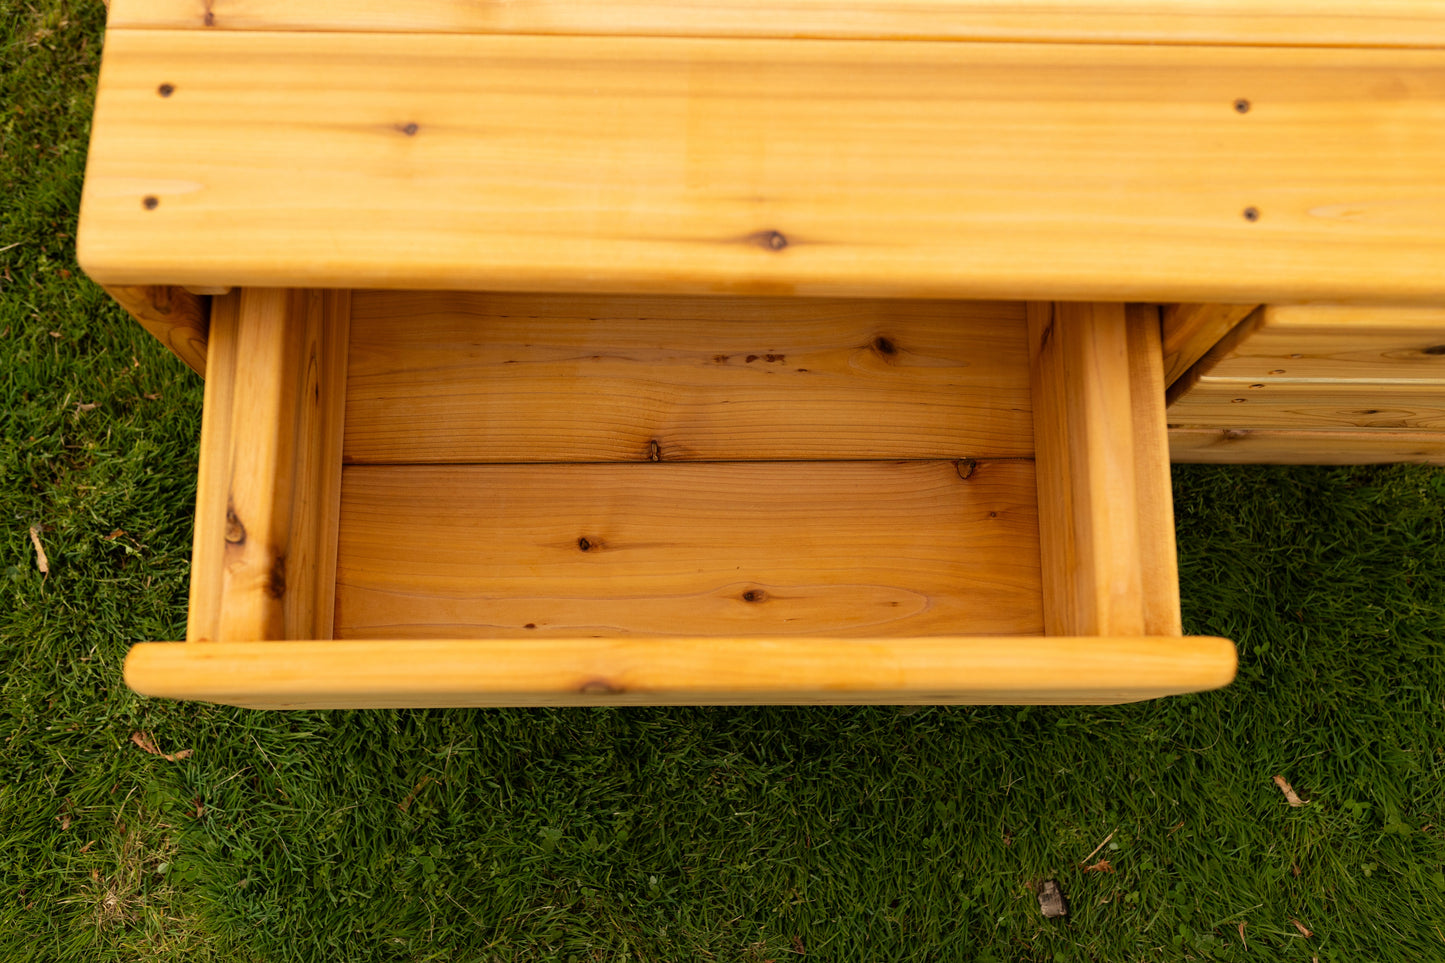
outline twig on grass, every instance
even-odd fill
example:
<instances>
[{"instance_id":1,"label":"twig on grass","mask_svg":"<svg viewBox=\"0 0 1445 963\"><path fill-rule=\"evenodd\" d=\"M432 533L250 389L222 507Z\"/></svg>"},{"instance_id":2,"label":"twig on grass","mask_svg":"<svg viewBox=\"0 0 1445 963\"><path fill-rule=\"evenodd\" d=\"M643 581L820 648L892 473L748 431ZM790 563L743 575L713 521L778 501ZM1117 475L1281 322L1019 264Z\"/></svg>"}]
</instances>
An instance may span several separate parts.
<instances>
[{"instance_id":1,"label":"twig on grass","mask_svg":"<svg viewBox=\"0 0 1445 963\"><path fill-rule=\"evenodd\" d=\"M29 534L36 553L36 562L38 570L43 574L48 574L49 570L48 559L40 541L39 535L40 531L40 525L34 524L29 527Z\"/></svg>"},{"instance_id":2,"label":"twig on grass","mask_svg":"<svg viewBox=\"0 0 1445 963\"><path fill-rule=\"evenodd\" d=\"M1112 840L1117 830L1117 829L1108 834L1085 858L1079 861L1081 865L1086 863L1106 845Z\"/></svg>"}]
</instances>

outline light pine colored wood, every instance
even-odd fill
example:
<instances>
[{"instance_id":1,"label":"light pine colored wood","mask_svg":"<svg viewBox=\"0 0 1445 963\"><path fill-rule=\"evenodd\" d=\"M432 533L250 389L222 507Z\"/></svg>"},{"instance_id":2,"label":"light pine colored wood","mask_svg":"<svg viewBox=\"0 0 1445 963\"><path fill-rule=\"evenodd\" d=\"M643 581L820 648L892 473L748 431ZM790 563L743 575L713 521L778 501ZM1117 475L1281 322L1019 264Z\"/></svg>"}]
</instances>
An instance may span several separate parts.
<instances>
[{"instance_id":1,"label":"light pine colored wood","mask_svg":"<svg viewBox=\"0 0 1445 963\"><path fill-rule=\"evenodd\" d=\"M1256 429L1171 428L1169 434L1171 457L1175 463L1258 464L1362 464L1407 462L1445 465L1445 431L1393 430L1280 430Z\"/></svg>"},{"instance_id":2,"label":"light pine colored wood","mask_svg":"<svg viewBox=\"0 0 1445 963\"><path fill-rule=\"evenodd\" d=\"M1383 384L1367 382L1252 382L1229 379L1201 379L1182 397L1169 406L1167 416L1170 426L1216 428L1288 428L1311 429L1350 428L1399 429L1445 429L1445 386L1428 384Z\"/></svg>"},{"instance_id":3,"label":"light pine colored wood","mask_svg":"<svg viewBox=\"0 0 1445 963\"><path fill-rule=\"evenodd\" d=\"M204 409L187 639L194 642L330 637L333 602L337 505L339 497L346 330L349 313L348 293L247 289L217 300L212 327L211 362Z\"/></svg>"},{"instance_id":4,"label":"light pine colored wood","mask_svg":"<svg viewBox=\"0 0 1445 963\"><path fill-rule=\"evenodd\" d=\"M1242 339L1228 341L1202 361L1198 378L1206 384L1224 380L1263 382L1272 385L1305 382L1366 382L1376 384L1432 384L1445 387L1445 306L1411 307L1318 305L1272 305L1265 307L1259 320Z\"/></svg>"},{"instance_id":5,"label":"light pine colored wood","mask_svg":"<svg viewBox=\"0 0 1445 963\"><path fill-rule=\"evenodd\" d=\"M235 416L235 392L239 359L236 341L239 327L240 291L212 300L208 351L209 373L204 386L190 578L186 637L188 641L212 641L218 639L223 607L227 536L227 513L231 476L232 427Z\"/></svg>"},{"instance_id":6,"label":"light pine colored wood","mask_svg":"<svg viewBox=\"0 0 1445 963\"><path fill-rule=\"evenodd\" d=\"M543 637L651 635L819 635L1038 634L1043 630L1033 462L1024 459L975 462L824 462L506 466L369 466L346 468L343 483L335 629L336 638L512 638L519 647Z\"/></svg>"},{"instance_id":7,"label":"light pine colored wood","mask_svg":"<svg viewBox=\"0 0 1445 963\"><path fill-rule=\"evenodd\" d=\"M113 30L107 40L82 207L78 256L89 274L106 284L230 285L1227 302L1438 300L1445 242L1445 51L1120 45L724 40L648 38Z\"/></svg>"},{"instance_id":8,"label":"light pine colored wood","mask_svg":"<svg viewBox=\"0 0 1445 963\"><path fill-rule=\"evenodd\" d=\"M1170 390L1167 417L1170 425L1209 429L1321 429L1314 435L1287 435L1282 455L1344 463L1399 448L1399 439L1381 440L1358 452L1351 448L1336 453L1326 429L1445 429L1445 308L1324 305L1270 305L1236 327L1191 368ZM1207 443L1210 459L1222 457L1224 451L1269 452L1269 443L1255 437L1248 446ZM1298 447L1311 437L1324 447L1310 455Z\"/></svg>"},{"instance_id":9,"label":"light pine colored wood","mask_svg":"<svg viewBox=\"0 0 1445 963\"><path fill-rule=\"evenodd\" d=\"M1164 405L1165 387L1161 347L1161 319L1159 310L1151 305L1131 304L1126 309L1131 421L1129 433L1133 447L1144 633L1156 636L1183 635L1168 440Z\"/></svg>"},{"instance_id":10,"label":"light pine colored wood","mask_svg":"<svg viewBox=\"0 0 1445 963\"><path fill-rule=\"evenodd\" d=\"M1231 353L1238 345L1247 340L1262 323L1265 312L1257 309L1232 327L1197 361L1167 386L1166 395L1166 408L1171 406L1190 392L1211 369L1218 359Z\"/></svg>"},{"instance_id":11,"label":"light pine colored wood","mask_svg":"<svg viewBox=\"0 0 1445 963\"><path fill-rule=\"evenodd\" d=\"M334 708L557 705L967 703L1118 703L1219 687L1233 680L1237 658L1231 642L1212 637L1090 638L939 637L890 639L685 637L664 639L554 639L519 645L509 640L259 642L203 645L144 643L131 648L125 664L126 683L142 694L264 708Z\"/></svg>"},{"instance_id":12,"label":"light pine colored wood","mask_svg":"<svg viewBox=\"0 0 1445 963\"><path fill-rule=\"evenodd\" d=\"M1158 345L1156 329L1131 332L1125 305L1104 303L1033 303L1029 307L1040 533L1042 552L1045 627L1049 635L1125 636L1177 631L1177 581L1169 582L1171 546L1163 541L1172 518L1166 491L1168 467L1158 412L1162 407L1162 369L1152 360L1132 358L1130 350ZM1157 325L1157 318L1136 314L1135 324Z\"/></svg>"},{"instance_id":13,"label":"light pine colored wood","mask_svg":"<svg viewBox=\"0 0 1445 963\"><path fill-rule=\"evenodd\" d=\"M1065 4L1035 0L1009 2L966 0L792 0L784 4L747 0L511 0L505 3L479 3L471 0L318 0L114 0L109 29L160 28L231 30L318 30L764 37L800 38L1085 41L1123 43L1367 45L1406 47L1445 46L1445 13L1431 0L1104 0Z\"/></svg>"},{"instance_id":14,"label":"light pine colored wood","mask_svg":"<svg viewBox=\"0 0 1445 963\"><path fill-rule=\"evenodd\" d=\"M1026 341L1022 303L795 299L590 297L413 292L358 292L354 298L346 419L346 459L358 463L527 462L1030 457L1033 451Z\"/></svg>"},{"instance_id":15,"label":"light pine colored wood","mask_svg":"<svg viewBox=\"0 0 1445 963\"><path fill-rule=\"evenodd\" d=\"M166 286L137 286L105 285L106 292L149 332L200 376L205 377L209 320L209 305L200 297L181 288Z\"/></svg>"},{"instance_id":16,"label":"light pine colored wood","mask_svg":"<svg viewBox=\"0 0 1445 963\"><path fill-rule=\"evenodd\" d=\"M296 410L281 414L294 418L296 445L292 457L292 513L288 550L288 590L283 599L285 638L331 639L333 631L343 445L351 299L350 291L297 291L301 303L296 305L297 314L304 311L303 347L299 369L300 389Z\"/></svg>"},{"instance_id":17,"label":"light pine colored wood","mask_svg":"<svg viewBox=\"0 0 1445 963\"><path fill-rule=\"evenodd\" d=\"M1166 305L1162 320L1162 347L1164 362L1164 382L1166 386L1173 384L1201 358L1255 309L1254 305L1179 303Z\"/></svg>"}]
</instances>

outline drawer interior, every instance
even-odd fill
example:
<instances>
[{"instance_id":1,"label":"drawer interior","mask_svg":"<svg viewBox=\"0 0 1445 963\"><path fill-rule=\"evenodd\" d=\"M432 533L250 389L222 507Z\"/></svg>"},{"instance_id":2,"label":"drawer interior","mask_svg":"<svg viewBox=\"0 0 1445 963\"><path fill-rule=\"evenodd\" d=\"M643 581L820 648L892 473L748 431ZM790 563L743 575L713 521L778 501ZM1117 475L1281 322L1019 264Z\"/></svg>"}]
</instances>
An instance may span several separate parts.
<instances>
[{"instance_id":1,"label":"drawer interior","mask_svg":"<svg viewBox=\"0 0 1445 963\"><path fill-rule=\"evenodd\" d=\"M424 638L664 635L809 635L1042 634L1043 614L1025 312L1021 303L525 296L415 292L355 292L349 332L334 629L336 638Z\"/></svg>"},{"instance_id":2,"label":"drawer interior","mask_svg":"<svg viewBox=\"0 0 1445 963\"><path fill-rule=\"evenodd\" d=\"M213 301L187 644L137 646L127 676L140 691L263 706L845 701L1119 701L1222 685L1234 672L1229 642L1181 639L1157 309L1141 305L956 301L531 295L443 292L243 289Z\"/></svg>"}]
</instances>

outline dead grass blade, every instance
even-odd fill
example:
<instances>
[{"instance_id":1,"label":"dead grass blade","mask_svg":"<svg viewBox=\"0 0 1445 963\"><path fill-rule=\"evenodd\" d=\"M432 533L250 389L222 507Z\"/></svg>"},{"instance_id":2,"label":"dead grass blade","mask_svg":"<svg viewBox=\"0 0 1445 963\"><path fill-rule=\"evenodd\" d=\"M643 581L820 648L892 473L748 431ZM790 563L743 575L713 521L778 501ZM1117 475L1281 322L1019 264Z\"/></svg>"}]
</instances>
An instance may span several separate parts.
<instances>
[{"instance_id":1,"label":"dead grass blade","mask_svg":"<svg viewBox=\"0 0 1445 963\"><path fill-rule=\"evenodd\" d=\"M165 753L160 750L151 735L143 731L138 731L131 734L131 741L144 752L161 757L167 761L174 762L186 759L193 754L193 750L186 749L173 753Z\"/></svg>"},{"instance_id":2,"label":"dead grass blade","mask_svg":"<svg viewBox=\"0 0 1445 963\"><path fill-rule=\"evenodd\" d=\"M1302 800L1297 794L1288 781L1281 775L1276 775L1272 777L1274 782L1284 795L1288 803L1292 807L1301 807L1307 804L1308 800Z\"/></svg>"}]
</instances>

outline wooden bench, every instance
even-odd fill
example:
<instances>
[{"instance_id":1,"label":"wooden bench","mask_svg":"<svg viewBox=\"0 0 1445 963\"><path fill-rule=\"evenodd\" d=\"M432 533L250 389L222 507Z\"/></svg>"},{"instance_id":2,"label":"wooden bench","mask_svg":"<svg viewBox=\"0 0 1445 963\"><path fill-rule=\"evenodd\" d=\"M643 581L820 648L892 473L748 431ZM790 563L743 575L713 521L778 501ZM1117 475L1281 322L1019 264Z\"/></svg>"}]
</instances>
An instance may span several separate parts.
<instances>
[{"instance_id":1,"label":"wooden bench","mask_svg":"<svg viewBox=\"0 0 1445 963\"><path fill-rule=\"evenodd\" d=\"M142 693L264 707L811 702L1117 702L1212 688L1234 677L1235 649L1227 640L1181 636L1169 461L1445 461L1445 25L1445 11L1420 1L1357 10L1299 3L1116 2L1049 17L1041 4L663 2L402 3L113 0L78 237L82 267L206 380L187 642L136 644L125 676Z\"/></svg>"}]
</instances>

